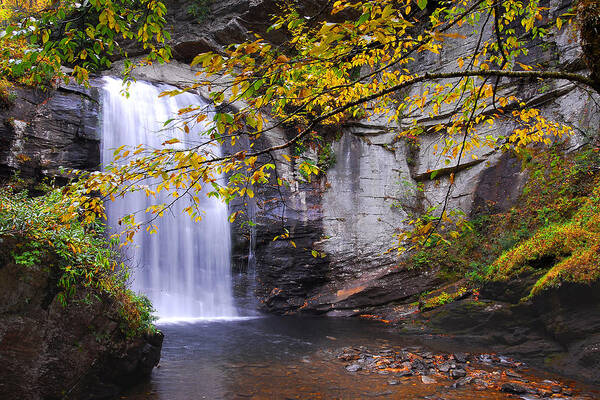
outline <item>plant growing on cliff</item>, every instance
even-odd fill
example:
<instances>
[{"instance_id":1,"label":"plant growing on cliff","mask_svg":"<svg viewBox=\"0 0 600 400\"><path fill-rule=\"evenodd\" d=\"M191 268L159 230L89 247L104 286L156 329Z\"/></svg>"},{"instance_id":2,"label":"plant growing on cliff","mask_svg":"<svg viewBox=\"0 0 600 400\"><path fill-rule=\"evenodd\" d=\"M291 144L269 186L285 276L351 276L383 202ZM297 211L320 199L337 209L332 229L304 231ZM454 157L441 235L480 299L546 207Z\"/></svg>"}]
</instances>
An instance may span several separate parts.
<instances>
[{"instance_id":1,"label":"plant growing on cliff","mask_svg":"<svg viewBox=\"0 0 600 400\"><path fill-rule=\"evenodd\" d=\"M209 8L213 0L195 0L187 7L187 14L195 18L197 23L201 23L208 17L210 10Z\"/></svg>"},{"instance_id":2,"label":"plant growing on cliff","mask_svg":"<svg viewBox=\"0 0 600 400\"><path fill-rule=\"evenodd\" d=\"M594 221L600 211L597 195L600 182L600 153L597 148L587 147L576 153L565 154L564 148L554 146L549 149L537 149L521 155L524 166L530 175L517 205L506 212L494 212L494 204L472 220L473 230L434 248L418 251L400 262L400 266L407 268L416 267L439 269L438 278L452 282L465 278L472 286L477 287L495 281L519 280L525 283L529 282L528 297L534 296L551 287L557 287L566 282L581 284L587 284L600 278L600 265L595 257L600 236Z\"/></svg>"},{"instance_id":3,"label":"plant growing on cliff","mask_svg":"<svg viewBox=\"0 0 600 400\"><path fill-rule=\"evenodd\" d=\"M290 178L272 172L277 163L290 163L295 156L289 149L315 141L322 129L339 130L349 120L385 116L398 137L413 138L421 134L438 134L442 140L432 150L446 162L448 171L443 180L448 186L447 194L432 217L413 220L414 231L399 233L399 251L445 239L438 232L455 224L447 207L456 172L468 158L476 158L474 151L482 147L518 149L534 144L547 144L570 133L571 127L548 119L518 95L503 92L504 83L517 80L539 82L568 81L599 92L600 83L595 76L558 70L527 61L528 43L572 26L573 13L553 16L538 0L462 0L432 1L392 0L355 2L343 0L327 3L315 15L304 15L292 4L285 5L270 27L288 38L277 46L257 35L254 40L230 47L225 53L206 53L197 56L192 63L202 68L197 80L183 91L206 88L218 110L215 114L202 107L191 106L180 111L180 118L166 122L200 138L195 147L173 147L177 140L165 140L163 148L120 148L114 153L117 161L105 174L91 174L80 186L73 186L73 193L83 204L93 200L90 193L97 190L108 198L115 198L130 190L144 190L150 197L167 190L175 200L185 195L191 200L190 215L200 206L197 194L202 187L209 187L209 195L227 200L248 194L247 188L258 184L287 185ZM469 47L467 55L454 60L436 70L423 71L422 61L431 56L437 56L451 46ZM249 147L234 154L217 155L212 150L213 146L226 143L234 145L243 139L249 141ZM512 133L504 138L486 133L500 122L512 124ZM128 241L141 224L132 213L121 221L131 228L124 233ZM298 167L309 176L319 172L306 159ZM169 203L147 209L153 218L164 213ZM148 178L157 178L162 182L151 190L143 181ZM425 115L432 122L425 130L419 120ZM218 180L219 173L231 176L228 182ZM163 95L176 96L182 90L173 90ZM285 127L291 135L276 133ZM466 35L472 35L476 40L467 42ZM595 51L594 40L587 51ZM203 121L213 121L207 128Z\"/></svg>"},{"instance_id":4,"label":"plant growing on cliff","mask_svg":"<svg viewBox=\"0 0 600 400\"><path fill-rule=\"evenodd\" d=\"M13 105L16 96L12 92L12 86L9 81L4 78L0 78L0 109L9 107Z\"/></svg>"},{"instance_id":5,"label":"plant growing on cliff","mask_svg":"<svg viewBox=\"0 0 600 400\"><path fill-rule=\"evenodd\" d=\"M96 223L90 224L66 217L60 206L65 197L59 189L47 188L43 195L31 198L26 191L19 191L10 186L1 186L0 191L0 262L14 263L25 268L39 267L47 268L50 273L56 276L57 287L48 289L56 293L57 299L64 307L74 297L77 289L112 297L116 302L117 310L123 321L123 332L129 334L140 333L145 330L153 329L152 307L148 300L135 294L127 289L126 268L120 263L115 241L107 239L103 234L103 227Z\"/></svg>"}]
</instances>

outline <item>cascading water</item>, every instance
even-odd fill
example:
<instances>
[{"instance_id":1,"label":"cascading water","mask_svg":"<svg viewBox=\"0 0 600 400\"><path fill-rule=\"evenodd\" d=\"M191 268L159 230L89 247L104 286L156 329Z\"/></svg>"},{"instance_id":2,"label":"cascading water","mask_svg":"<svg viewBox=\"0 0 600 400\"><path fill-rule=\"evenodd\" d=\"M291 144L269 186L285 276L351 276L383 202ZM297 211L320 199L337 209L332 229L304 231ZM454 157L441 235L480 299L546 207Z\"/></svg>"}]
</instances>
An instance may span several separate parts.
<instances>
[{"instance_id":1,"label":"cascading water","mask_svg":"<svg viewBox=\"0 0 600 400\"><path fill-rule=\"evenodd\" d=\"M220 201L208 197L201 206L206 212L200 222L194 222L183 210L187 205L187 199L183 198L176 202L170 211L154 222L158 227L158 233L151 235L144 231L138 233L133 244L127 249L126 254L133 271L133 289L147 295L152 302L160 320L212 319L228 319L236 316L232 293L230 257L231 247L230 228L227 218L227 207ZM112 78L105 78L102 108L102 155L104 164L112 161L113 151L120 146L134 146L141 144L158 149L165 140L175 137L183 143L189 140L184 133L176 129L164 130L163 123L177 114L178 110L186 106L205 104L199 96L187 93L172 97L158 97L162 91L175 89L166 85L156 86L142 82L131 83L128 97L121 95L122 81ZM130 193L124 198L107 204L108 226L116 226L120 217L135 211L143 211L152 204L169 201L165 198L156 200L147 198L144 193Z\"/></svg>"}]
</instances>

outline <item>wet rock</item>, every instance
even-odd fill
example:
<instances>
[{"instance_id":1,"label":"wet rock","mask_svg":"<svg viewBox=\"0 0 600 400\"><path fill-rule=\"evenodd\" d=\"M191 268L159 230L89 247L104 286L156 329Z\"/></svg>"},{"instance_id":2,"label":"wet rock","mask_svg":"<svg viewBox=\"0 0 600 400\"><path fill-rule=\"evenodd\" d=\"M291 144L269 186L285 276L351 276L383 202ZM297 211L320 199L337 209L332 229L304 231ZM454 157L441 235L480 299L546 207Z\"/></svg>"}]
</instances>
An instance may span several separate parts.
<instances>
[{"instance_id":1,"label":"wet rock","mask_svg":"<svg viewBox=\"0 0 600 400\"><path fill-rule=\"evenodd\" d=\"M511 370L506 370L505 373L507 376L515 378L521 378L521 375Z\"/></svg>"},{"instance_id":2,"label":"wet rock","mask_svg":"<svg viewBox=\"0 0 600 400\"><path fill-rule=\"evenodd\" d=\"M450 365L446 363L442 364L438 367L438 371L446 373L449 372L450 368Z\"/></svg>"},{"instance_id":3,"label":"wet rock","mask_svg":"<svg viewBox=\"0 0 600 400\"><path fill-rule=\"evenodd\" d=\"M484 363L490 363L490 365L493 361L492 356L488 354L482 354L478 356L479 361L480 361Z\"/></svg>"},{"instance_id":4,"label":"wet rock","mask_svg":"<svg viewBox=\"0 0 600 400\"><path fill-rule=\"evenodd\" d=\"M389 380L388 383L388 385L397 385L400 383L396 380Z\"/></svg>"},{"instance_id":5,"label":"wet rock","mask_svg":"<svg viewBox=\"0 0 600 400\"><path fill-rule=\"evenodd\" d=\"M403 370L405 371L401 371L397 373L396 372L396 377L405 377L414 375L413 371L409 370Z\"/></svg>"},{"instance_id":6,"label":"wet rock","mask_svg":"<svg viewBox=\"0 0 600 400\"><path fill-rule=\"evenodd\" d=\"M553 385L551 388L552 393L559 394L563 391L561 387L557 385Z\"/></svg>"},{"instance_id":7,"label":"wet rock","mask_svg":"<svg viewBox=\"0 0 600 400\"><path fill-rule=\"evenodd\" d=\"M506 283L483 290L479 302L462 300L433 311L421 314L418 318L426 319L428 325L447 333L454 333L472 337L483 346L489 345L490 351L509 354L524 360L531 364L549 368L558 373L596 384L600 383L600 348L597 344L600 339L600 313L597 305L600 300L600 282L589 285L566 284L543 293L527 304L518 304L522 290L515 289L516 305L502 300L508 289ZM515 370L524 366L516 361L488 354L479 357L480 361L499 365ZM526 288L534 284L536 280L527 283Z\"/></svg>"},{"instance_id":8,"label":"wet rock","mask_svg":"<svg viewBox=\"0 0 600 400\"><path fill-rule=\"evenodd\" d=\"M437 383L437 380L434 378L430 376L424 375L422 375L421 378L422 383L425 384L433 384Z\"/></svg>"},{"instance_id":9,"label":"wet rock","mask_svg":"<svg viewBox=\"0 0 600 400\"><path fill-rule=\"evenodd\" d=\"M455 369L450 372L451 377L455 379L461 378L466 376L466 371L463 369Z\"/></svg>"},{"instance_id":10,"label":"wet rock","mask_svg":"<svg viewBox=\"0 0 600 400\"><path fill-rule=\"evenodd\" d=\"M423 360L417 359L412 362L412 369L415 369L420 371L428 369L428 365Z\"/></svg>"},{"instance_id":11,"label":"wet rock","mask_svg":"<svg viewBox=\"0 0 600 400\"><path fill-rule=\"evenodd\" d=\"M367 393L363 393L364 396L369 397L382 397L391 395L394 392L390 391L382 391L384 392Z\"/></svg>"},{"instance_id":12,"label":"wet rock","mask_svg":"<svg viewBox=\"0 0 600 400\"><path fill-rule=\"evenodd\" d=\"M361 366L358 364L352 364L345 367L348 372L357 372L361 370L362 370L362 366Z\"/></svg>"},{"instance_id":13,"label":"wet rock","mask_svg":"<svg viewBox=\"0 0 600 400\"><path fill-rule=\"evenodd\" d=\"M528 392L527 388L517 383L511 382L506 382L508 383L504 383L501 387L501 391L503 392L517 394L523 394Z\"/></svg>"},{"instance_id":14,"label":"wet rock","mask_svg":"<svg viewBox=\"0 0 600 400\"><path fill-rule=\"evenodd\" d=\"M459 379L455 382L452 384L452 388L456 388L464 386L471 383L473 380L473 378L469 377L465 377L460 379Z\"/></svg>"},{"instance_id":15,"label":"wet rock","mask_svg":"<svg viewBox=\"0 0 600 400\"><path fill-rule=\"evenodd\" d=\"M490 385L485 381L484 380L477 378L475 378L470 382L474 385L479 386L485 388L486 388Z\"/></svg>"},{"instance_id":16,"label":"wet rock","mask_svg":"<svg viewBox=\"0 0 600 400\"><path fill-rule=\"evenodd\" d=\"M468 359L468 355L465 353L454 353L453 356L456 361L460 363L466 363Z\"/></svg>"},{"instance_id":17,"label":"wet rock","mask_svg":"<svg viewBox=\"0 0 600 400\"><path fill-rule=\"evenodd\" d=\"M542 389L538 389L537 391L537 395L543 398L551 397L552 396L552 392L547 390Z\"/></svg>"},{"instance_id":18,"label":"wet rock","mask_svg":"<svg viewBox=\"0 0 600 400\"><path fill-rule=\"evenodd\" d=\"M337 357L341 360L344 361L350 361L354 360L358 358L358 355L351 353L344 353Z\"/></svg>"}]
</instances>

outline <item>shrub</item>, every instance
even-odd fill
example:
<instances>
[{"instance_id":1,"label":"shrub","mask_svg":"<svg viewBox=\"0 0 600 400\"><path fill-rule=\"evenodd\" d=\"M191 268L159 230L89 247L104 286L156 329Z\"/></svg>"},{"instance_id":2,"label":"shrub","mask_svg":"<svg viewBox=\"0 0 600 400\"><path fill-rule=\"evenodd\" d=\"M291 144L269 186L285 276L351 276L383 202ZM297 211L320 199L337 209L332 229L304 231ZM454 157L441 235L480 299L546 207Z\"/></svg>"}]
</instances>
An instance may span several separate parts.
<instances>
[{"instance_id":1,"label":"shrub","mask_svg":"<svg viewBox=\"0 0 600 400\"><path fill-rule=\"evenodd\" d=\"M210 6L213 0L195 0L187 7L187 14L196 19L196 22L201 23L206 19L210 12Z\"/></svg>"},{"instance_id":2,"label":"shrub","mask_svg":"<svg viewBox=\"0 0 600 400\"><path fill-rule=\"evenodd\" d=\"M13 86L9 81L4 78L0 78L0 108L8 108L13 105L16 98L16 95L12 92Z\"/></svg>"},{"instance_id":3,"label":"shrub","mask_svg":"<svg viewBox=\"0 0 600 400\"><path fill-rule=\"evenodd\" d=\"M124 264L117 261L120 257L115 241L103 236L103 227L98 224L87 224L72 218L64 204L68 201L59 189L47 188L43 196L29 197L27 191L19 191L10 186L0 187L0 242L12 243L3 249L10 261L25 268L48 264L59 272L58 285L58 300L65 307L78 288L87 288L99 294L110 296L117 301L119 310L123 320L124 332L129 334L152 329L152 307L147 299L136 295L127 288L127 269Z\"/></svg>"}]
</instances>

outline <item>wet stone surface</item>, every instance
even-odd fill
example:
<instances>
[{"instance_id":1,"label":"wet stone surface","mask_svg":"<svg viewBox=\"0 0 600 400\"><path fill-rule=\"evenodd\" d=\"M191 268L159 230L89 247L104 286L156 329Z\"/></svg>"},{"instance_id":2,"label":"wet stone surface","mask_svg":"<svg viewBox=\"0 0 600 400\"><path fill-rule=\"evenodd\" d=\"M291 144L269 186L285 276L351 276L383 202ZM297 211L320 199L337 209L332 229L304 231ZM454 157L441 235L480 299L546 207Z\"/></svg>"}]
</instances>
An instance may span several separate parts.
<instances>
[{"instance_id":1,"label":"wet stone surface","mask_svg":"<svg viewBox=\"0 0 600 400\"><path fill-rule=\"evenodd\" d=\"M550 398L557 399L594 399L598 395L576 388L576 383L547 379L537 375L523 363L509 358L493 354L444 353L435 354L417 347L396 349L386 348L368 348L364 346L340 348L336 354L337 360L346 364L346 371L350 373L389 375L388 385L415 385L414 380L423 385L437 385L447 389L462 389L463 398L474 398L471 394L479 392L482 398L521 398L530 400ZM439 390L439 394L432 397L426 396L422 398L437 399L452 399L457 398L451 391Z\"/></svg>"}]
</instances>

